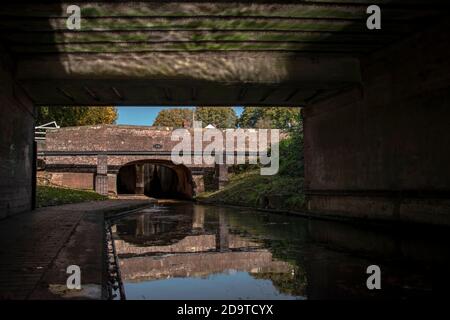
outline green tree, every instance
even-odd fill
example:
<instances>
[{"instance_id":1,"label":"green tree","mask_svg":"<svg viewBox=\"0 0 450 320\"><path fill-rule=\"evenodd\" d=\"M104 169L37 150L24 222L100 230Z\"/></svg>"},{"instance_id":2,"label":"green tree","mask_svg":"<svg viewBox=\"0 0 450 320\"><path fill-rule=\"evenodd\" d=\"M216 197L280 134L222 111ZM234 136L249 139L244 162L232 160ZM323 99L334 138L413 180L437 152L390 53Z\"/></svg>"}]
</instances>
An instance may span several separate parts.
<instances>
[{"instance_id":1,"label":"green tree","mask_svg":"<svg viewBox=\"0 0 450 320\"><path fill-rule=\"evenodd\" d=\"M117 109L114 107L110 106L108 107L87 107L87 109L79 120L77 125L85 125L106 124L114 124L118 118Z\"/></svg>"},{"instance_id":2,"label":"green tree","mask_svg":"<svg viewBox=\"0 0 450 320\"><path fill-rule=\"evenodd\" d=\"M288 129L295 126L299 123L300 111L300 107L244 107L243 113L239 119L239 126L243 128L247 127L250 128L269 128Z\"/></svg>"},{"instance_id":3,"label":"green tree","mask_svg":"<svg viewBox=\"0 0 450 320\"><path fill-rule=\"evenodd\" d=\"M236 128L238 118L233 108L231 107L195 107L195 120L201 121L204 127L211 124L218 128Z\"/></svg>"},{"instance_id":4,"label":"green tree","mask_svg":"<svg viewBox=\"0 0 450 320\"><path fill-rule=\"evenodd\" d=\"M297 107L245 107L239 121L239 126L243 128L247 127L252 128L274 128L283 129L287 134L286 138L281 139L279 146L280 154L280 167L279 174L283 176L303 177L303 124L301 112L301 108Z\"/></svg>"},{"instance_id":5,"label":"green tree","mask_svg":"<svg viewBox=\"0 0 450 320\"><path fill-rule=\"evenodd\" d=\"M178 128L184 127L185 121L190 125L192 122L193 113L192 109L182 108L172 108L170 109L164 109L159 112L153 124L155 126L162 126Z\"/></svg>"},{"instance_id":6,"label":"green tree","mask_svg":"<svg viewBox=\"0 0 450 320\"><path fill-rule=\"evenodd\" d=\"M263 118L263 107L244 107L241 115L238 121L238 123L239 127L246 128L256 128L257 121Z\"/></svg>"},{"instance_id":7,"label":"green tree","mask_svg":"<svg viewBox=\"0 0 450 320\"><path fill-rule=\"evenodd\" d=\"M37 108L37 124L40 125L50 122L55 121L62 127L103 124L114 124L118 116L116 108L112 106L98 107L94 106L78 107L55 107L43 106Z\"/></svg>"},{"instance_id":8,"label":"green tree","mask_svg":"<svg viewBox=\"0 0 450 320\"><path fill-rule=\"evenodd\" d=\"M280 168L279 172L281 175L303 177L304 169L304 157L303 146L304 142L303 135L303 125L302 116L300 113L296 124L287 130L288 135L286 139L282 139L279 146L280 156Z\"/></svg>"}]
</instances>

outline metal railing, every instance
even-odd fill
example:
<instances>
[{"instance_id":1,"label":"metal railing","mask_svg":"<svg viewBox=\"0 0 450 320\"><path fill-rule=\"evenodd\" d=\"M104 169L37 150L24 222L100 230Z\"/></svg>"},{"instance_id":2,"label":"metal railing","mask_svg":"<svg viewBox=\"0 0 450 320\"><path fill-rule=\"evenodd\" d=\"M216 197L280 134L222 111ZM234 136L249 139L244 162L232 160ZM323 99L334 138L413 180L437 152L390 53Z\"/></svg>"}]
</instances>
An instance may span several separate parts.
<instances>
[{"instance_id":1,"label":"metal railing","mask_svg":"<svg viewBox=\"0 0 450 320\"><path fill-rule=\"evenodd\" d=\"M55 130L60 128L61 127L57 125L56 121L54 121L38 126L35 127L34 138L35 136L35 141L45 141L46 137L46 134L48 130Z\"/></svg>"}]
</instances>

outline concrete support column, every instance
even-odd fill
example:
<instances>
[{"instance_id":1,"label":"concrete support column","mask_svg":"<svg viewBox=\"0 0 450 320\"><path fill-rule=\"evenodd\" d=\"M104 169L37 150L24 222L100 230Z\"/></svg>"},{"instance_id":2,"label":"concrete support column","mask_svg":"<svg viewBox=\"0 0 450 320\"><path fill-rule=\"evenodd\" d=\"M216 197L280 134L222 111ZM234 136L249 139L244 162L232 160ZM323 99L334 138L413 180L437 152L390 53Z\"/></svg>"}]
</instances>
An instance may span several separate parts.
<instances>
[{"instance_id":1,"label":"concrete support column","mask_svg":"<svg viewBox=\"0 0 450 320\"><path fill-rule=\"evenodd\" d=\"M146 234L145 231L145 217L144 215L140 215L140 216L136 218L136 228L135 235L138 236L143 236Z\"/></svg>"},{"instance_id":2,"label":"concrete support column","mask_svg":"<svg viewBox=\"0 0 450 320\"><path fill-rule=\"evenodd\" d=\"M229 233L227 221L226 216L224 212L219 212L219 228L217 236L216 244L216 248L221 252L228 251L229 249Z\"/></svg>"},{"instance_id":3,"label":"concrete support column","mask_svg":"<svg viewBox=\"0 0 450 320\"><path fill-rule=\"evenodd\" d=\"M107 164L107 156L105 155L98 155L97 158L97 172L95 180L95 191L100 194L104 195L108 195L108 185Z\"/></svg>"},{"instance_id":4,"label":"concrete support column","mask_svg":"<svg viewBox=\"0 0 450 320\"><path fill-rule=\"evenodd\" d=\"M440 25L433 29L428 29L403 42L367 57L361 63L363 82L361 86L348 89L309 105L304 110L304 143L305 171L304 190L307 197L307 209L312 213L331 215L342 217L450 225L450 147L449 123L450 79L448 71L450 50L450 34L441 32ZM447 64L443 67L444 60Z\"/></svg>"},{"instance_id":5,"label":"concrete support column","mask_svg":"<svg viewBox=\"0 0 450 320\"><path fill-rule=\"evenodd\" d=\"M216 164L215 169L215 176L217 180L219 190L223 188L228 182L229 181L228 176L228 168L226 164Z\"/></svg>"},{"instance_id":6,"label":"concrete support column","mask_svg":"<svg viewBox=\"0 0 450 320\"><path fill-rule=\"evenodd\" d=\"M34 108L26 93L15 82L12 75L13 62L0 44L0 108L1 112L0 123L0 159L1 163L0 170L0 218L4 218L13 214L31 210L33 206L34 189L31 185L35 183L33 178L34 172L34 157L33 153L34 133Z\"/></svg>"},{"instance_id":7,"label":"concrete support column","mask_svg":"<svg viewBox=\"0 0 450 320\"><path fill-rule=\"evenodd\" d=\"M138 194L144 194L145 182L144 165L142 164L137 164L136 166L135 164L136 174L136 180L135 193Z\"/></svg>"},{"instance_id":8,"label":"concrete support column","mask_svg":"<svg viewBox=\"0 0 450 320\"><path fill-rule=\"evenodd\" d=\"M194 185L194 193L197 194L203 193L205 190L204 173L200 174L197 174L192 176L192 178Z\"/></svg>"},{"instance_id":9,"label":"concrete support column","mask_svg":"<svg viewBox=\"0 0 450 320\"><path fill-rule=\"evenodd\" d=\"M107 174L108 178L108 193L113 193L111 194L117 195L117 173L109 173Z\"/></svg>"},{"instance_id":10,"label":"concrete support column","mask_svg":"<svg viewBox=\"0 0 450 320\"><path fill-rule=\"evenodd\" d=\"M193 223L192 228L195 229L202 229L204 228L205 212L205 208L201 206L194 206Z\"/></svg>"}]
</instances>

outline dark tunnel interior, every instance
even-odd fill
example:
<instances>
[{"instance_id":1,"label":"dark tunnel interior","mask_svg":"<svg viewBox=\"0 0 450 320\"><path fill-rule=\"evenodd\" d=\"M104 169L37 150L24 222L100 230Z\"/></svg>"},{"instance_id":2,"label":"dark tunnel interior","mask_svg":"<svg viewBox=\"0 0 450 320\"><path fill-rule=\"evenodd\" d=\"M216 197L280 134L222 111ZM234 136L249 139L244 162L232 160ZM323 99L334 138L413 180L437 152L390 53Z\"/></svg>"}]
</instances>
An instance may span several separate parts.
<instances>
[{"instance_id":1,"label":"dark tunnel interior","mask_svg":"<svg viewBox=\"0 0 450 320\"><path fill-rule=\"evenodd\" d=\"M152 163L145 163L141 164L128 164L120 168L117 177L117 194L143 194L150 197L161 199L191 199L192 195L189 189L190 184L187 187L185 182L190 180L185 171L178 171L175 169L164 165Z\"/></svg>"}]
</instances>

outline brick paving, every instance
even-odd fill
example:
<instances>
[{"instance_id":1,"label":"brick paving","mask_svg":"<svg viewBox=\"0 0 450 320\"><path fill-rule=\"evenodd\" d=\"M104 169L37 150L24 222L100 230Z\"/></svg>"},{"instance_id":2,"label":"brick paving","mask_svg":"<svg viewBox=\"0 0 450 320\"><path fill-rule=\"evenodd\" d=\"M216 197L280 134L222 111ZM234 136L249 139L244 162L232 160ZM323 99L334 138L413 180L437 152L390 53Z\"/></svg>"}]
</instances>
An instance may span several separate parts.
<instances>
[{"instance_id":1,"label":"brick paving","mask_svg":"<svg viewBox=\"0 0 450 320\"><path fill-rule=\"evenodd\" d=\"M102 236L92 233L99 233L102 229L104 212L123 211L151 204L150 200L108 200L106 201L85 203L43 208L30 212L15 215L0 221L0 299L34 299L39 297L32 293L38 288L42 292L42 280L46 279L46 283L51 283L54 276L61 279L61 275L53 276L54 272L50 272L61 256L84 256L82 260L87 263L95 257L102 257L103 242L101 243ZM92 243L92 248L86 248L86 242L82 245L84 252L91 252L91 255L78 251L73 252L73 248L84 239L89 239L90 236L95 237L97 243ZM93 215L101 215L101 218L90 219L95 228L85 228L79 223ZM94 273L101 273L101 267L92 269ZM98 260L90 262L99 265ZM44 294L39 296L47 298ZM71 250L70 255L66 252Z\"/></svg>"}]
</instances>

